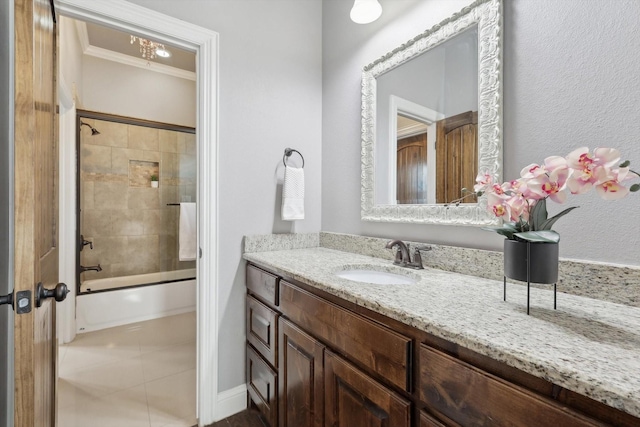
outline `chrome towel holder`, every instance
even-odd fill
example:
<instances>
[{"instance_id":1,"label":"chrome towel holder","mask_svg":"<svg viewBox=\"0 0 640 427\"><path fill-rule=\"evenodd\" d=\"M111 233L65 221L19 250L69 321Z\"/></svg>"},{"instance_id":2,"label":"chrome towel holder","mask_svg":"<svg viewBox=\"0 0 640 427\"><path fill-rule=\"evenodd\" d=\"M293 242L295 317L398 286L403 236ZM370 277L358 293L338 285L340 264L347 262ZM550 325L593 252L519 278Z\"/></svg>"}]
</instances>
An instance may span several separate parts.
<instances>
[{"instance_id":1,"label":"chrome towel holder","mask_svg":"<svg viewBox=\"0 0 640 427\"><path fill-rule=\"evenodd\" d=\"M305 164L304 158L301 153L297 150L289 148L286 148L284 151L283 162L286 168L287 164L286 159L291 156L294 151L296 153L301 157L302 161L302 168L304 168L304 162Z\"/></svg>"}]
</instances>

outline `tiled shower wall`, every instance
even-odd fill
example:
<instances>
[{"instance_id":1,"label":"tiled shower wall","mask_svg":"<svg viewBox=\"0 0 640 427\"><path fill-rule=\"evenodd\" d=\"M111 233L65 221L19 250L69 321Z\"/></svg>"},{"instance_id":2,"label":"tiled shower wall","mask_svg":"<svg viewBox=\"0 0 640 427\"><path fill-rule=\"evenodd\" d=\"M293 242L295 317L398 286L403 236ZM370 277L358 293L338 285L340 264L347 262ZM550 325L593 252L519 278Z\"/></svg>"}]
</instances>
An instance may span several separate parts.
<instances>
[{"instance_id":1,"label":"tiled shower wall","mask_svg":"<svg viewBox=\"0 0 640 427\"><path fill-rule=\"evenodd\" d=\"M81 274L81 280L115 277L188 268L195 268L195 261L182 262L178 260L178 234L179 206L166 206L183 201L196 202L196 142L194 134L107 121L82 118L82 121L96 128L101 134L92 136L88 126L81 126L80 169L80 180L81 232L85 239L93 242L94 250L85 245L80 257L82 266L102 265L102 272L87 271ZM152 188L149 177L159 171L159 188Z\"/></svg>"}]
</instances>

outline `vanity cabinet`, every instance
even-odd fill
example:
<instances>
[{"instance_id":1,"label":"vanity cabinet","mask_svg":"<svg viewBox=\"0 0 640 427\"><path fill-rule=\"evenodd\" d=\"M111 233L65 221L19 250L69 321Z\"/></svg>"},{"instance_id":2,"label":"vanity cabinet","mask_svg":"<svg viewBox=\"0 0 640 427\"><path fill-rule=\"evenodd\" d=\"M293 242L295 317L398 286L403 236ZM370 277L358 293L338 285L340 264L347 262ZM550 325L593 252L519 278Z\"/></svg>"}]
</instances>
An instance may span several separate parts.
<instances>
[{"instance_id":1,"label":"vanity cabinet","mask_svg":"<svg viewBox=\"0 0 640 427\"><path fill-rule=\"evenodd\" d=\"M307 285L266 271L252 264L247 264L247 383L249 404L257 408L271 427L353 427L368 426L419 427L499 426L639 426L640 419L497 361Z\"/></svg>"},{"instance_id":2,"label":"vanity cabinet","mask_svg":"<svg viewBox=\"0 0 640 427\"><path fill-rule=\"evenodd\" d=\"M411 402L374 380L340 357L330 351L325 350L325 417L327 426L338 427L353 427L357 426L378 427L392 426L397 427L411 427Z\"/></svg>"},{"instance_id":3,"label":"vanity cabinet","mask_svg":"<svg viewBox=\"0 0 640 427\"><path fill-rule=\"evenodd\" d=\"M569 427L602 425L545 397L536 394L524 388L508 382L448 355L422 344L420 350L420 397L421 401L462 425L485 425L489 419L493 425L502 425L518 427L547 425Z\"/></svg>"},{"instance_id":4,"label":"vanity cabinet","mask_svg":"<svg viewBox=\"0 0 640 427\"><path fill-rule=\"evenodd\" d=\"M324 427L324 391L323 358L325 346L319 341L315 339L285 319L280 319L279 328L279 340L280 344L279 355L280 388L279 389L280 406L279 427L296 427L300 426L317 427Z\"/></svg>"}]
</instances>

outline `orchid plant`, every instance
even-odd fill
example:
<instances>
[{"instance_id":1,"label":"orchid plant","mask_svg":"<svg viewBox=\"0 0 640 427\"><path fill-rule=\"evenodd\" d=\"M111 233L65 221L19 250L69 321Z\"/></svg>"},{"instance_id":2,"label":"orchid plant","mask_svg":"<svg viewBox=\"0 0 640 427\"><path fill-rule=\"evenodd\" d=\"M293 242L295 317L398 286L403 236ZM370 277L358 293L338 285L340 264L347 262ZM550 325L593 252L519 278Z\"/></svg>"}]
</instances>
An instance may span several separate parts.
<instances>
[{"instance_id":1,"label":"orchid plant","mask_svg":"<svg viewBox=\"0 0 640 427\"><path fill-rule=\"evenodd\" d=\"M547 157L542 165L532 164L522 169L520 178L502 183L494 183L490 174L481 172L477 177L473 192L467 191L471 195L480 196L487 193L488 210L494 215L505 220L502 226L483 228L498 233L512 240L536 242L559 242L559 234L551 229L557 220L577 207L569 207L549 219L546 207L547 199L564 204L569 194L584 194L593 189L605 200L617 200L640 190L640 184L635 183L627 187L622 183L640 177L639 173L629 170L630 161L619 162L621 158L618 150L611 148L597 148L592 152L585 146L571 152L565 157L555 156Z\"/></svg>"}]
</instances>

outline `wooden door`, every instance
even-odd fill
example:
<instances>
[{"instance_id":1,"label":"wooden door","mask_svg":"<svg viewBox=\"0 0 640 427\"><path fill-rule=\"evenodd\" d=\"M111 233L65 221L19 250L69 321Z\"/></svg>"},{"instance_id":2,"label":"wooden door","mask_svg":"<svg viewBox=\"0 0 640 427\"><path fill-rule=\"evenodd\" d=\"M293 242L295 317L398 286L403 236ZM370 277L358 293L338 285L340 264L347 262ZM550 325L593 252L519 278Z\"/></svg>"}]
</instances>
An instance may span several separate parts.
<instances>
[{"instance_id":1,"label":"wooden door","mask_svg":"<svg viewBox=\"0 0 640 427\"><path fill-rule=\"evenodd\" d=\"M461 188L473 189L478 171L477 112L470 111L441 120L436 123L436 203L449 203L463 196ZM466 202L475 203L475 199L467 199Z\"/></svg>"},{"instance_id":2,"label":"wooden door","mask_svg":"<svg viewBox=\"0 0 640 427\"><path fill-rule=\"evenodd\" d=\"M411 403L366 375L350 364L334 354L325 349L325 427L411 427Z\"/></svg>"},{"instance_id":3,"label":"wooden door","mask_svg":"<svg viewBox=\"0 0 640 427\"><path fill-rule=\"evenodd\" d=\"M396 194L397 204L422 204L427 203L427 132L421 134L401 139L397 143L397 186Z\"/></svg>"},{"instance_id":4,"label":"wooden door","mask_svg":"<svg viewBox=\"0 0 640 427\"><path fill-rule=\"evenodd\" d=\"M17 296L22 295L22 303L29 301L31 308L28 313L17 314L21 299L17 298L15 320L15 403L14 414L16 427L46 427L55 425L55 355L55 311L52 299L45 299L41 307L36 307L36 286L40 281L47 288L55 286L58 279L57 225L58 201L58 157L55 108L56 32L52 6L49 0L15 0L15 120L14 231L14 288Z\"/></svg>"},{"instance_id":5,"label":"wooden door","mask_svg":"<svg viewBox=\"0 0 640 427\"><path fill-rule=\"evenodd\" d=\"M280 348L279 353L279 412L280 416L279 427L295 427L299 426L312 427L323 427L323 351L324 347L321 343L305 333L291 323L281 318L279 325L280 334L279 339Z\"/></svg>"}]
</instances>

